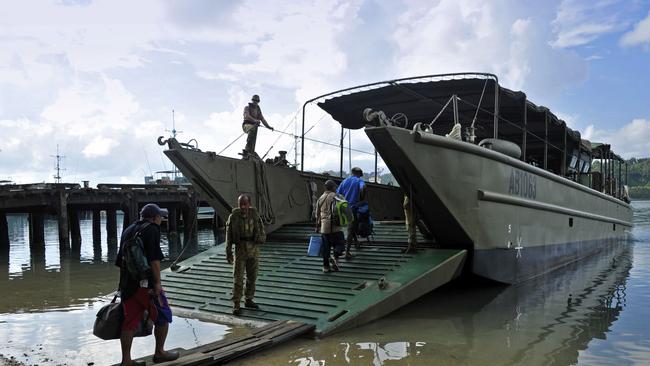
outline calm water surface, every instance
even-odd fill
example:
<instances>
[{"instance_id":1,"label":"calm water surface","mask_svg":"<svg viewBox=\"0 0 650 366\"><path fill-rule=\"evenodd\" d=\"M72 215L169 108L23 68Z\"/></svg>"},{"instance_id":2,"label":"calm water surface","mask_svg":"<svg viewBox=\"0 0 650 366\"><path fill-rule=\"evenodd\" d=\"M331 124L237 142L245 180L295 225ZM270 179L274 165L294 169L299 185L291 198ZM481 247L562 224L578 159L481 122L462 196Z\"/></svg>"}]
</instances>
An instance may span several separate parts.
<instances>
[{"instance_id":1,"label":"calm water surface","mask_svg":"<svg viewBox=\"0 0 650 366\"><path fill-rule=\"evenodd\" d=\"M538 279L515 286L479 286L455 283L439 289L382 319L365 326L319 340L299 339L233 364L238 365L580 365L650 365L650 322L647 315L650 306L650 201L634 202L635 223L632 242L619 249L606 252ZM84 365L91 361L100 366L119 361L119 341L103 341L94 337L91 330L96 311L109 300L106 295L114 290L118 271L111 263L106 244L92 246L90 221L82 221L84 243L80 254L72 256L59 254L55 221L48 223L45 254L30 256L25 217L12 217L10 260L1 264L0 291L0 354L17 358L27 364L53 364ZM167 347L191 347L240 333L244 329L176 318L170 329ZM153 347L153 337L135 339L133 352L135 356L150 354ZM199 251L213 245L212 232L206 230L199 233ZM163 238L164 251L174 257L176 253Z\"/></svg>"}]
</instances>

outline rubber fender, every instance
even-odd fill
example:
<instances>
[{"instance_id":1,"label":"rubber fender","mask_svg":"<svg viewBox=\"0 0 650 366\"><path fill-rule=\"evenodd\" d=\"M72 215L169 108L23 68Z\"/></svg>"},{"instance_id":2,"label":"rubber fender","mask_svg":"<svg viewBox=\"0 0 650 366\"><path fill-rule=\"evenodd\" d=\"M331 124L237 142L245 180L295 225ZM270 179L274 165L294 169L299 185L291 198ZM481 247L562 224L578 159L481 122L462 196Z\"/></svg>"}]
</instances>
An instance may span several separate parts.
<instances>
[{"instance_id":1,"label":"rubber fender","mask_svg":"<svg viewBox=\"0 0 650 366\"><path fill-rule=\"evenodd\" d=\"M521 155L521 148L516 144L512 142L504 140L491 138L483 139L479 144L479 146L483 147L499 152L516 159L520 159Z\"/></svg>"}]
</instances>

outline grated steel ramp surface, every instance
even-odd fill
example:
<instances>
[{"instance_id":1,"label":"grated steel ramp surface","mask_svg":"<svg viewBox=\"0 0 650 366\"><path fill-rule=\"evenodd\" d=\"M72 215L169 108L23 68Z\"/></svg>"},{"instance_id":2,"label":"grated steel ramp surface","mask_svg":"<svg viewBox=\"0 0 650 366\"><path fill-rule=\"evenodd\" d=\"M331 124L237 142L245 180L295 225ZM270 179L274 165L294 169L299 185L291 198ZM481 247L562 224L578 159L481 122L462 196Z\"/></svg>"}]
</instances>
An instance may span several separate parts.
<instances>
[{"instance_id":1,"label":"grated steel ramp surface","mask_svg":"<svg viewBox=\"0 0 650 366\"><path fill-rule=\"evenodd\" d=\"M163 284L171 305L176 309L187 315L229 323L241 323L246 321L262 323L280 320L292 320L315 325L315 333L321 336L344 329L360 325L390 313L447 282L459 275L466 255L465 250L450 250L436 249L422 238L422 248L417 254L402 254L400 250L406 246L406 234L403 224L376 224L374 237L371 243L363 242L359 250L353 250L354 258L348 261L341 259L339 272L322 273L322 258L307 256L307 244L309 235L313 233L313 225L288 225L272 233L261 248L260 269L257 282L255 300L260 306L260 310L253 310L242 307L242 315L238 317L231 316L232 266L226 262L225 245L219 245L180 263L181 267L177 272L163 270Z\"/></svg>"}]
</instances>

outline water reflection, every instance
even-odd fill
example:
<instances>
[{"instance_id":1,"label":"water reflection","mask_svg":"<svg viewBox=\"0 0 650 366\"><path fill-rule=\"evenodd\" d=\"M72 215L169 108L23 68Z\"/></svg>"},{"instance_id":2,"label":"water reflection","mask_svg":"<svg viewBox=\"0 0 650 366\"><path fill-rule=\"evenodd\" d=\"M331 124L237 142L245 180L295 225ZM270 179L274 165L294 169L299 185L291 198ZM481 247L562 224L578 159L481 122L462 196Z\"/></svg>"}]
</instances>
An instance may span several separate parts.
<instances>
[{"instance_id":1,"label":"water reflection","mask_svg":"<svg viewBox=\"0 0 650 366\"><path fill-rule=\"evenodd\" d=\"M635 202L634 242L587 259L540 278L515 286L502 286L456 282L435 291L382 319L365 326L318 340L300 339L231 364L238 365L426 365L437 364L460 365L491 365L646 364L650 356L650 332L645 321L650 302L650 202ZM101 254L97 255L91 239L87 235L75 256L59 252L55 221L46 220L45 251L31 255L24 217L10 217L23 225L11 225L11 260L0 262L3 275L0 284L0 339L8 339L5 354L26 355L23 362L45 364L42 359L49 358L52 364L110 363L119 360L118 341L103 342L91 335L90 331L96 310L109 300L102 296L113 291L117 281L117 272L110 258L111 249L102 241ZM170 329L169 346L191 347L239 330L216 325L178 319ZM173 258L183 250L182 238L163 238L163 252ZM200 230L197 251L214 244L212 230ZM141 354L151 353L152 339L137 339L134 349ZM91 220L82 220L82 236L92 233Z\"/></svg>"},{"instance_id":2,"label":"water reflection","mask_svg":"<svg viewBox=\"0 0 650 366\"><path fill-rule=\"evenodd\" d=\"M10 245L0 257L0 337L3 341L0 353L7 357L13 356L25 364L55 365L66 364L71 365L90 364L103 365L118 362L120 358L119 340L104 341L92 336L92 327L97 310L112 299L106 295L116 290L119 274L114 262L118 245L107 243L104 217L101 222L101 240L93 241L91 216L80 216L81 245L68 251L62 250L58 242L58 226L56 220L45 217L45 245L30 245L27 215L8 215ZM166 344L171 348L180 347L189 348L221 339L232 331L229 327L182 318L175 318ZM184 256L214 246L212 230L202 228L199 232L199 245L187 250ZM153 353L153 337L135 339L132 354L137 357ZM163 231L161 246L165 255L174 257L180 252L183 245L180 239L168 240ZM118 234L122 228L122 216L118 215ZM163 266L169 265L170 259L165 259Z\"/></svg>"},{"instance_id":3,"label":"water reflection","mask_svg":"<svg viewBox=\"0 0 650 366\"><path fill-rule=\"evenodd\" d=\"M10 245L0 257L0 292L13 295L0 297L0 313L23 311L41 311L45 309L75 307L86 299L104 295L115 290L118 278L118 271L113 265L117 252L117 244L109 245L107 241L105 216L101 220L99 240L93 240L92 215L81 216L80 229L82 240L81 245L68 251L61 249L58 240L58 225L53 217L45 217L45 243L40 245L30 243L28 216L23 214L7 215ZM162 232L161 248L167 258L163 263L164 267L181 252L183 246L182 239L178 237L168 240L167 235ZM212 230L202 229L198 231L199 245L188 249L183 253L183 257L191 256L214 245ZM117 232L121 233L123 217L118 213L117 224Z\"/></svg>"},{"instance_id":4,"label":"water reflection","mask_svg":"<svg viewBox=\"0 0 650 366\"><path fill-rule=\"evenodd\" d=\"M464 365L565 365L577 363L579 355L595 339L604 339L628 304L628 279L634 258L631 245L614 248L553 273L516 286L500 286L457 282L440 289L380 320L360 328L313 342L303 340L294 342L277 350L235 364L257 365L272 364L319 365L337 364L364 365L387 365L392 364L415 365L445 364Z\"/></svg>"}]
</instances>

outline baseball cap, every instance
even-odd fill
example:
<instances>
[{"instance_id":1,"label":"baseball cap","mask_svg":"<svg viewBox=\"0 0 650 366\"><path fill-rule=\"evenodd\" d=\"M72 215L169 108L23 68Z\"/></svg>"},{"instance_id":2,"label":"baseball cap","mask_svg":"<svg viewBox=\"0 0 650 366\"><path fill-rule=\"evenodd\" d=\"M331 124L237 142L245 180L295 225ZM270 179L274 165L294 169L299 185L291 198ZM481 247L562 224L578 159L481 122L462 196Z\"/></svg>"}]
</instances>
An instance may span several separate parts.
<instances>
[{"instance_id":1,"label":"baseball cap","mask_svg":"<svg viewBox=\"0 0 650 366\"><path fill-rule=\"evenodd\" d=\"M336 183L332 180L329 180L325 181L324 185L326 188L327 189L331 191L334 191L337 187Z\"/></svg>"},{"instance_id":2,"label":"baseball cap","mask_svg":"<svg viewBox=\"0 0 650 366\"><path fill-rule=\"evenodd\" d=\"M150 204L147 204L142 208L140 212L140 216L143 218L152 218L158 215L162 216L163 217L167 217L168 215L168 210L166 209L160 208L157 204L153 203L148 203Z\"/></svg>"}]
</instances>

